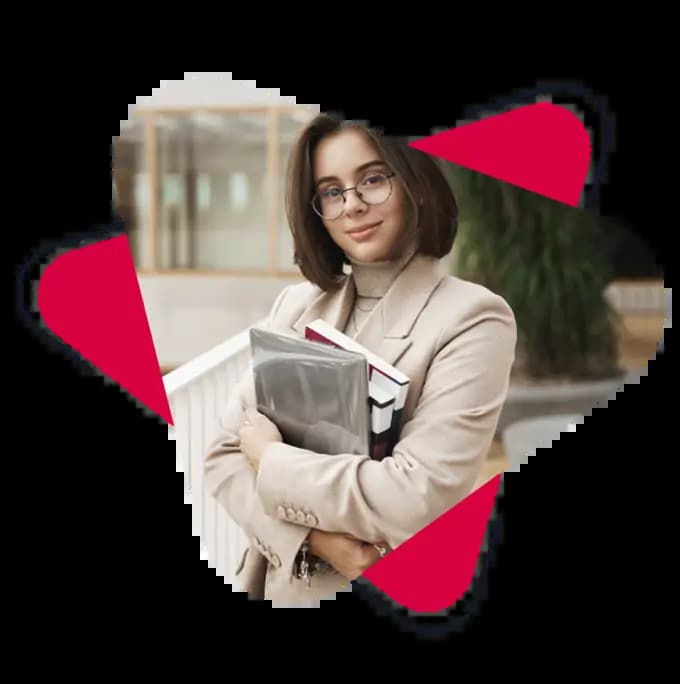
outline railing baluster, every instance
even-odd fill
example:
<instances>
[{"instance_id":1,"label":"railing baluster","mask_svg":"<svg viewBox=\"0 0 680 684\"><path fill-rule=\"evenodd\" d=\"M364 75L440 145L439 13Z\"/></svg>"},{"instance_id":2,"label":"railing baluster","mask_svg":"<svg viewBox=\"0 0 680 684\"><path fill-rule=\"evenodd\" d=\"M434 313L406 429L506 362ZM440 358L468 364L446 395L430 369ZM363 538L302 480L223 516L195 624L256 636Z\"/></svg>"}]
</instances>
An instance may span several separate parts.
<instances>
[{"instance_id":1,"label":"railing baluster","mask_svg":"<svg viewBox=\"0 0 680 684\"><path fill-rule=\"evenodd\" d=\"M200 537L201 553L207 552L204 524L203 457L203 398L200 383L194 383L189 387L190 405L190 422L191 440L190 444L191 460L190 466L191 474L192 518L192 535Z\"/></svg>"},{"instance_id":2,"label":"railing baluster","mask_svg":"<svg viewBox=\"0 0 680 684\"><path fill-rule=\"evenodd\" d=\"M215 387L216 383L214 373L203 377L201 382L203 401L203 427L202 452L206 450L215 433L216 422L215 417L216 391ZM206 494L204 498L204 519L205 541L208 548L208 566L216 569L217 561L217 517L216 502L214 498Z\"/></svg>"},{"instance_id":3,"label":"railing baluster","mask_svg":"<svg viewBox=\"0 0 680 684\"><path fill-rule=\"evenodd\" d=\"M185 501L189 500L190 494L190 422L188 390L184 389L175 394L172 398L172 409L175 426L176 466L178 472L183 472L184 493Z\"/></svg>"},{"instance_id":4,"label":"railing baluster","mask_svg":"<svg viewBox=\"0 0 680 684\"><path fill-rule=\"evenodd\" d=\"M225 510L220 506L216 504L216 545L217 549L216 574L225 578L225 582L231 584L233 577L233 568L229 567L230 562L233 566L237 561L235 557L229 553L229 540L228 517ZM216 422L219 418L220 412L228 400L230 388L227 377L229 364L233 362L229 359L219 366L214 373L216 383L215 416Z\"/></svg>"}]
</instances>

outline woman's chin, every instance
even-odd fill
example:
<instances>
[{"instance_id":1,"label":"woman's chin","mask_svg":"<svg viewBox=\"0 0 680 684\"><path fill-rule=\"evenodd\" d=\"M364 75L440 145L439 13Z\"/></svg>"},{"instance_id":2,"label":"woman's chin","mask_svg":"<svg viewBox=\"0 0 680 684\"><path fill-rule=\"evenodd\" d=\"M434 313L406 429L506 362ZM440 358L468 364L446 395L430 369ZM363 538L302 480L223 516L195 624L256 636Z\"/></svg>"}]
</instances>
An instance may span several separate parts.
<instances>
[{"instance_id":1,"label":"woman's chin","mask_svg":"<svg viewBox=\"0 0 680 684\"><path fill-rule=\"evenodd\" d=\"M355 261L367 263L387 260L389 252L379 245L364 244L366 245L354 245L345 251Z\"/></svg>"}]
</instances>

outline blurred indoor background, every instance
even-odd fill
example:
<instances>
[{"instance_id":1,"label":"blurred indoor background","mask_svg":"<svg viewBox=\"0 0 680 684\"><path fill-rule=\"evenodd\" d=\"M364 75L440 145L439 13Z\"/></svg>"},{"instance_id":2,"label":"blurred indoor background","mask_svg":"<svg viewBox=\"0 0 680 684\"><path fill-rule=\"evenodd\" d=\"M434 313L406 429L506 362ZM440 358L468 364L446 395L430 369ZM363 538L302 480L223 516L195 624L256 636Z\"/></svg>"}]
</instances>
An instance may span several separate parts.
<instances>
[{"instance_id":1,"label":"blurred indoor background","mask_svg":"<svg viewBox=\"0 0 680 684\"><path fill-rule=\"evenodd\" d=\"M265 316L273 300L285 285L301 280L293 261L293 247L284 212L285 169L291 145L303 125L320 110L318 105L300 103L274 89L257 88L255 82L234 81L228 73L186 74L184 80L163 82L149 96L140 96L113 142L114 199L117 215L123 220L129 239L162 371L166 373L183 366L241 332ZM608 234L608 259L612 275L606 293L624 321L618 332L619 358L626 371L642 374L663 340L663 328L670 325L670 290L665 290L662 270L642 240L632 231L618 226Z\"/></svg>"},{"instance_id":2,"label":"blurred indoor background","mask_svg":"<svg viewBox=\"0 0 680 684\"><path fill-rule=\"evenodd\" d=\"M176 441L177 469L184 473L185 501L192 504L192 532L201 538L201 555L230 584L243 541L243 533L203 490L203 454L217 415L236 380L242 376L249 355L247 329L264 317L283 286L302 280L293 262L293 248L284 213L285 166L294 138L307 121L319 111L318 105L300 103L274 89L258 88L256 82L234 81L229 73L186 73L184 80L163 82L148 95L140 96L113 141L114 211L123 222L129 239L173 417L168 436ZM549 447L564 430L574 430L595 407L605 407L628 382L637 382L663 344L664 328L671 326L671 291L664 288L663 271L637 233L615 221L598 232L605 237L602 253L595 254L587 240L578 240L582 215L566 214L505 187L456 171L453 178L463 198L461 229L454 252L467 254L469 263L487 264L478 277L512 302L530 350L527 366L514 375L500 424L477 484L503 471L518 469L539 446ZM603 295L617 313L617 324L609 323ZM455 276L453 253L444 260ZM509 202L516 202L510 216L503 213ZM462 192L465 179L473 182L467 193ZM592 370L585 362L600 359Z\"/></svg>"},{"instance_id":3,"label":"blurred indoor background","mask_svg":"<svg viewBox=\"0 0 680 684\"><path fill-rule=\"evenodd\" d=\"M162 368L165 372L186 362L264 316L277 293L287 284L301 279L293 261L292 243L283 211L285 166L294 137L305 123L319 111L317 106L299 105L275 91L255 88L255 82L232 81L227 73L216 79L214 73L205 78L167 82L147 97L140 97L128 120L121 122L120 136L113 140L113 161L117 214L123 219L129 238Z\"/></svg>"},{"instance_id":4,"label":"blurred indoor background","mask_svg":"<svg viewBox=\"0 0 680 684\"><path fill-rule=\"evenodd\" d=\"M183 81L165 81L148 96L140 96L112 142L116 208L128 234L162 368L165 372L186 362L261 318L282 287L301 278L293 262L292 243L283 208L285 165L294 138L304 124L319 111L318 105L297 103L293 96L282 96L277 89L256 88L256 82L233 81L229 73L188 73ZM640 314L645 290L631 291L631 284L656 288L657 292L646 294L658 302L664 279L650 252L635 234L628 230L612 241L612 264L616 281L611 289L613 299L637 301ZM654 353L655 341L650 339L642 354ZM644 327L638 319L631 322L638 335ZM665 316L656 306L655 316ZM656 320L650 324L656 334Z\"/></svg>"}]
</instances>

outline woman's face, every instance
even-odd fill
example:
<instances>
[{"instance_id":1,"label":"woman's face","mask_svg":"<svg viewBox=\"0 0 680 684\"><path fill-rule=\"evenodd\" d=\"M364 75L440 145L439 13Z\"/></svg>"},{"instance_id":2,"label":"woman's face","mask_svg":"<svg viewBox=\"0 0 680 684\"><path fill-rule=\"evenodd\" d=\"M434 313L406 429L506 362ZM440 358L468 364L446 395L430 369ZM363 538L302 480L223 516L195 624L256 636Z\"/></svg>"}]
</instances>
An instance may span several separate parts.
<instances>
[{"instance_id":1,"label":"woman's face","mask_svg":"<svg viewBox=\"0 0 680 684\"><path fill-rule=\"evenodd\" d=\"M408 239L406 232L408 199L398 178L393 175L389 180L393 189L387 200L380 204L368 204L361 200L355 190L344 193L344 205L339 197L339 191L364 183L367 189L375 187L380 182L375 173L391 173L391 169L383 162L377 149L368 136L356 129L347 129L323 138L316 148L313 161L316 190L323 192L326 198L334 198L344 210L337 219L322 218L323 223L334 242L351 258L360 262L370 262L396 259L400 255Z\"/></svg>"}]
</instances>

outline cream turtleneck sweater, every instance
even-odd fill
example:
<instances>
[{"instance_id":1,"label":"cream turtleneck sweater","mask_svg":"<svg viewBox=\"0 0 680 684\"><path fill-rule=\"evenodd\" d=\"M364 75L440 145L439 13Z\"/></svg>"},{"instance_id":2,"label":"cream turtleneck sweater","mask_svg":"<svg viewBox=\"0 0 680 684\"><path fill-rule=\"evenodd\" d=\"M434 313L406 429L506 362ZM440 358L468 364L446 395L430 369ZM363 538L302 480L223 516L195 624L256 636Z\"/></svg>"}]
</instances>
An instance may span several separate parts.
<instances>
[{"instance_id":1,"label":"cream turtleneck sweater","mask_svg":"<svg viewBox=\"0 0 680 684\"><path fill-rule=\"evenodd\" d=\"M416 244L411 244L398 259L391 261L367 262L359 262L347 255L351 265L351 274L355 283L356 295L354 308L348 319L344 333L351 337L355 337L368 317L389 289L396 278L414 255L416 251Z\"/></svg>"}]
</instances>

